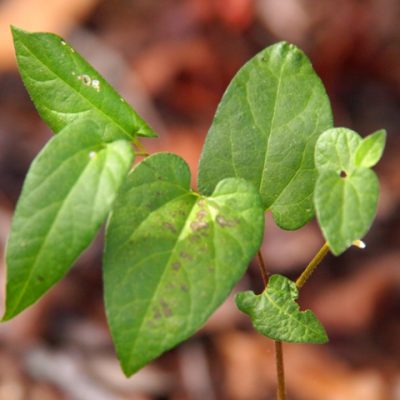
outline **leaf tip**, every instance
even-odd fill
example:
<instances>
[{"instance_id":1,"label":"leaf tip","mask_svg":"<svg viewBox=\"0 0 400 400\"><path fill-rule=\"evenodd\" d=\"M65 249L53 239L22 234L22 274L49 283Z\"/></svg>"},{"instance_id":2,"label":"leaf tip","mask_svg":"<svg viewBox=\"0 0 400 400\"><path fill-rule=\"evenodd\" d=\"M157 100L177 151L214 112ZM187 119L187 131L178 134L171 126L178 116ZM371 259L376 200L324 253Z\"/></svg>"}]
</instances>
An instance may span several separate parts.
<instances>
[{"instance_id":1,"label":"leaf tip","mask_svg":"<svg viewBox=\"0 0 400 400\"><path fill-rule=\"evenodd\" d=\"M320 337L314 342L317 344L325 344L329 342L329 338L326 332L324 327L323 327L321 323L321 328Z\"/></svg>"},{"instance_id":2,"label":"leaf tip","mask_svg":"<svg viewBox=\"0 0 400 400\"><path fill-rule=\"evenodd\" d=\"M24 32L23 30L19 28L15 25L11 24L10 27L11 32L16 33L20 32Z\"/></svg>"},{"instance_id":3,"label":"leaf tip","mask_svg":"<svg viewBox=\"0 0 400 400\"><path fill-rule=\"evenodd\" d=\"M124 362L120 361L120 363L121 369L126 378L130 378L137 370L137 369L132 368Z\"/></svg>"},{"instance_id":4,"label":"leaf tip","mask_svg":"<svg viewBox=\"0 0 400 400\"><path fill-rule=\"evenodd\" d=\"M248 312L246 311L248 307L245 306L245 302L246 298L250 298L256 295L251 291L244 291L242 292L238 292L235 296L235 303L238 309L243 312L246 313Z\"/></svg>"},{"instance_id":5,"label":"leaf tip","mask_svg":"<svg viewBox=\"0 0 400 400\"><path fill-rule=\"evenodd\" d=\"M356 150L354 157L354 161L356 166L360 167L371 168L379 162L382 157L386 143L387 133L385 129L381 129L364 138Z\"/></svg>"},{"instance_id":6,"label":"leaf tip","mask_svg":"<svg viewBox=\"0 0 400 400\"><path fill-rule=\"evenodd\" d=\"M147 125L145 128L145 130L142 126L137 132L137 135L143 137L153 138L157 138L158 136L158 135L152 128Z\"/></svg>"},{"instance_id":7,"label":"leaf tip","mask_svg":"<svg viewBox=\"0 0 400 400\"><path fill-rule=\"evenodd\" d=\"M0 320L0 323L3 323L8 321L15 317L18 313L18 311L15 311L15 306L14 308L10 310L10 307L6 305L6 307L4 311L4 313Z\"/></svg>"},{"instance_id":8,"label":"leaf tip","mask_svg":"<svg viewBox=\"0 0 400 400\"><path fill-rule=\"evenodd\" d=\"M14 25L10 25L10 29L14 40L15 41L19 36L29 34L28 32Z\"/></svg>"}]
</instances>

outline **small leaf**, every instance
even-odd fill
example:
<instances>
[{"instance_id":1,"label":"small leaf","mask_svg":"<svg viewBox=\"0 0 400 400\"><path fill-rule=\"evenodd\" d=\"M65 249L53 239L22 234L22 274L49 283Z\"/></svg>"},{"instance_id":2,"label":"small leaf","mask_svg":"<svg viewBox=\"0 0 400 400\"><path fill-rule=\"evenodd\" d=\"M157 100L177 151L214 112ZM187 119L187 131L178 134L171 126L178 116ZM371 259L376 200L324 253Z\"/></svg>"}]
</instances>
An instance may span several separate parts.
<instances>
[{"instance_id":1,"label":"small leaf","mask_svg":"<svg viewBox=\"0 0 400 400\"><path fill-rule=\"evenodd\" d=\"M120 139L130 140L136 136L156 136L152 130L103 78L98 72L94 69L71 47L59 36L48 33L30 33L13 27L12 30L19 69L25 85L39 113L43 119L56 134L68 124L85 119L91 119L104 127L104 140L108 141Z\"/></svg>"},{"instance_id":2,"label":"small leaf","mask_svg":"<svg viewBox=\"0 0 400 400\"><path fill-rule=\"evenodd\" d=\"M211 197L202 197L190 190L190 174L187 164L178 156L171 154L157 154L147 158L136 167L121 190L107 228L104 262L105 301L107 315L114 343L125 374L130 375L154 358L192 335L224 300L245 271L246 267L261 243L264 226L264 216L259 195L251 184L241 179L231 178L220 182Z\"/></svg>"},{"instance_id":3,"label":"small leaf","mask_svg":"<svg viewBox=\"0 0 400 400\"><path fill-rule=\"evenodd\" d=\"M277 224L284 229L297 229L310 220L314 214L312 201L315 182L317 174L314 164L314 148L316 140L321 133L332 126L332 118L329 100L322 83L314 71L307 57L296 46L283 42L267 48L253 58L241 68L230 84L220 103L212 125L208 133L200 161L198 183L201 193L210 194L217 183L222 179L228 177L241 177L253 183L260 192L264 208L271 211Z\"/></svg>"},{"instance_id":4,"label":"small leaf","mask_svg":"<svg viewBox=\"0 0 400 400\"><path fill-rule=\"evenodd\" d=\"M368 136L361 142L356 151L355 156L355 162L356 166L361 167L373 167L381 159L385 145L386 139L386 130L380 130Z\"/></svg>"},{"instance_id":5,"label":"small leaf","mask_svg":"<svg viewBox=\"0 0 400 400\"><path fill-rule=\"evenodd\" d=\"M315 152L315 163L318 171L333 171L344 174L349 174L355 167L353 159L355 151L362 141L361 137L355 132L346 128L333 128L324 132L317 141Z\"/></svg>"},{"instance_id":6,"label":"small leaf","mask_svg":"<svg viewBox=\"0 0 400 400\"><path fill-rule=\"evenodd\" d=\"M7 287L6 310L3 320L8 320L33 303L63 276L73 262L90 243L107 215L118 190L130 167L133 158L130 142L120 140L106 145L102 141L102 136L96 124L89 122L80 122L67 128L51 139L33 162L26 178L13 220L9 239L7 245Z\"/></svg>"},{"instance_id":7,"label":"small leaf","mask_svg":"<svg viewBox=\"0 0 400 400\"><path fill-rule=\"evenodd\" d=\"M269 279L267 287L261 295L256 295L251 291L241 292L236 295L236 304L241 311L249 315L252 321L254 328L263 335L276 340L288 342L323 343L327 342L328 340L325 330L316 317L310 310L300 311L299 306L295 301L298 297L298 290L294 282L283 276L279 275L272 275Z\"/></svg>"},{"instance_id":8,"label":"small leaf","mask_svg":"<svg viewBox=\"0 0 400 400\"><path fill-rule=\"evenodd\" d=\"M357 166L354 161L356 152L362 142L361 138L356 132L343 128L334 128L323 133L317 141L315 158L319 173L315 188L314 199L318 221L324 235L333 253L338 256L351 245L353 241L362 238L368 230L375 216L379 191L378 179L373 171L367 168Z\"/></svg>"}]
</instances>

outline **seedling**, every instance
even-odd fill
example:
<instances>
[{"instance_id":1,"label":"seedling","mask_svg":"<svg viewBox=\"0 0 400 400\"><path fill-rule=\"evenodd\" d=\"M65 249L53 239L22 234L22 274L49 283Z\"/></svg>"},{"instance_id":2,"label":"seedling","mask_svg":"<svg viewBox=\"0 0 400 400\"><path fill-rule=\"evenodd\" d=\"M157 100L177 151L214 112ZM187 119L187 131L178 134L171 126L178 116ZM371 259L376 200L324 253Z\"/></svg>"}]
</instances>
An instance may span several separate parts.
<instances>
[{"instance_id":1,"label":"seedling","mask_svg":"<svg viewBox=\"0 0 400 400\"><path fill-rule=\"evenodd\" d=\"M239 293L236 298L239 309L249 315L256 330L276 341L278 360L278 399L285 399L283 372L282 342L325 343L328 339L325 330L311 310L301 311L296 301L299 290L328 251L338 256L366 234L375 216L379 189L377 177L371 169L381 158L385 142L385 131L379 131L363 139L355 132L345 128L333 128L330 103L324 88L306 56L293 45L282 42L265 49L245 64L233 79L219 105L201 156L198 179L199 193L190 188L190 170L183 159L171 153L152 154L132 167L135 156L147 154L138 137L156 137L152 129L80 55L60 37L46 33L31 33L12 28L19 68L26 87L39 113L55 134L32 163L26 178L13 220L6 253L7 269L6 308L2 321L9 320L34 303L62 277L91 242L102 224L107 220L103 266L105 306L112 337L123 370L128 377L158 356L193 335L227 297L257 252L266 289L258 295L250 291ZM297 230L316 216L326 242L296 282L280 275L267 276L259 250L264 234L264 214L269 211L281 229Z\"/></svg>"}]
</instances>

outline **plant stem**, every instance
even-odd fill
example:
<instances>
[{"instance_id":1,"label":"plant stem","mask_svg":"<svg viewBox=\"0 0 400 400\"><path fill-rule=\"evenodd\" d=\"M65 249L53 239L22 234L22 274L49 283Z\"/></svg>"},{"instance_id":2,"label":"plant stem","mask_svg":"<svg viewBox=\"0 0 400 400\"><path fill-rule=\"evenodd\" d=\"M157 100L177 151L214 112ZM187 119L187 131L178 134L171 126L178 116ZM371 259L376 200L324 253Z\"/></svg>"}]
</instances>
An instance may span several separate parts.
<instances>
[{"instance_id":1,"label":"plant stem","mask_svg":"<svg viewBox=\"0 0 400 400\"><path fill-rule=\"evenodd\" d=\"M135 156L139 156L146 157L150 155L149 153L145 152L135 152Z\"/></svg>"},{"instance_id":2,"label":"plant stem","mask_svg":"<svg viewBox=\"0 0 400 400\"><path fill-rule=\"evenodd\" d=\"M326 241L318 252L310 262L302 273L296 281L296 287L299 289L306 283L309 278L316 268L325 257L329 251L330 250L329 246Z\"/></svg>"},{"instance_id":3,"label":"plant stem","mask_svg":"<svg viewBox=\"0 0 400 400\"><path fill-rule=\"evenodd\" d=\"M278 384L277 391L277 400L286 400L285 380L284 369L283 350L282 341L275 341L275 355L277 374L277 380ZM330 249L328 244L325 242L318 252L310 262L302 273L296 281L296 285L299 290L307 281L316 268L326 256ZM258 251L257 256L258 264L259 268L263 281L264 285L267 286L268 281L268 277L265 265L261 251Z\"/></svg>"},{"instance_id":4,"label":"plant stem","mask_svg":"<svg viewBox=\"0 0 400 400\"><path fill-rule=\"evenodd\" d=\"M263 281L265 287L267 286L268 282L268 276L266 270L265 263L261 252L260 249L257 253L257 257L258 265Z\"/></svg>"},{"instance_id":5,"label":"plant stem","mask_svg":"<svg viewBox=\"0 0 400 400\"><path fill-rule=\"evenodd\" d=\"M148 155L150 154L146 149L144 145L140 142L140 140L136 138L133 143L134 143L134 146L138 149L140 153L146 153Z\"/></svg>"},{"instance_id":6,"label":"plant stem","mask_svg":"<svg viewBox=\"0 0 400 400\"><path fill-rule=\"evenodd\" d=\"M275 341L275 355L277 375L277 380L278 384L277 391L277 400L285 400L286 398L284 368L283 354L282 341ZM263 281L265 288L268 283L268 277L264 260L261 251L258 251L257 256L258 264L259 268Z\"/></svg>"},{"instance_id":7,"label":"plant stem","mask_svg":"<svg viewBox=\"0 0 400 400\"><path fill-rule=\"evenodd\" d=\"M277 394L277 399L280 400L285 400L286 398L285 383L284 368L283 353L282 342L280 341L275 341L275 355L277 371L277 379L278 383Z\"/></svg>"}]
</instances>

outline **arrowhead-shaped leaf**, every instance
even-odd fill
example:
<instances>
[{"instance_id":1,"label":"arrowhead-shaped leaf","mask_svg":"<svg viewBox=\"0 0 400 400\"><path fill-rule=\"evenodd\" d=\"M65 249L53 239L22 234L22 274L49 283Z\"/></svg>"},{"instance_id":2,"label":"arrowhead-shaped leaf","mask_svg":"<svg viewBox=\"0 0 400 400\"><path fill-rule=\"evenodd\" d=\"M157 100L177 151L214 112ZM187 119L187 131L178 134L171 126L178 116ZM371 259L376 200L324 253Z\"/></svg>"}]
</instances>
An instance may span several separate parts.
<instances>
[{"instance_id":1,"label":"arrowhead-shaped leaf","mask_svg":"<svg viewBox=\"0 0 400 400\"><path fill-rule=\"evenodd\" d=\"M96 70L92 67L71 47L59 36L48 33L30 33L13 27L12 30L19 69L25 85L39 113L54 132L58 132L70 123L86 119L91 119L104 127L104 140L109 141L119 139L131 139L137 136L155 136L154 132L148 126L104 79Z\"/></svg>"},{"instance_id":2,"label":"arrowhead-shaped leaf","mask_svg":"<svg viewBox=\"0 0 400 400\"><path fill-rule=\"evenodd\" d=\"M99 127L91 122L82 122L70 126L51 139L32 164L25 181L13 220L6 253L7 267L7 287L6 310L3 320L8 320L33 303L56 282L62 277L74 261L91 242L108 213L118 190L128 172L133 159L130 142L122 140L107 144L103 143Z\"/></svg>"},{"instance_id":3,"label":"arrowhead-shaped leaf","mask_svg":"<svg viewBox=\"0 0 400 400\"><path fill-rule=\"evenodd\" d=\"M338 256L351 245L353 241L362 238L368 230L375 216L379 191L379 185L378 180L374 172L363 165L371 165L371 159L376 161L377 153L382 154L382 149L376 152L374 142L375 138L371 141L367 138L363 141L357 133L345 128L334 128L323 133L318 140L316 147L315 159L319 174L316 184L314 198L318 221L324 235L333 253ZM358 163L354 162L357 155L362 153ZM367 142L366 149L362 144Z\"/></svg>"},{"instance_id":4,"label":"arrowhead-shaped leaf","mask_svg":"<svg viewBox=\"0 0 400 400\"><path fill-rule=\"evenodd\" d=\"M224 300L241 276L261 243L264 226L264 216L260 198L253 185L241 179L231 178L220 182L210 197L200 196L190 190L190 174L187 164L180 158L172 154L157 154L145 159L133 170L120 192L107 228L104 267L105 301L107 315L115 346L125 374L130 375L154 358L192 335Z\"/></svg>"},{"instance_id":5,"label":"arrowhead-shaped leaf","mask_svg":"<svg viewBox=\"0 0 400 400\"><path fill-rule=\"evenodd\" d=\"M312 201L315 180L317 175L314 164L314 148L316 140L321 133L332 126L332 118L329 100L322 84L305 55L293 45L282 42L267 48L245 64L233 79L222 99L207 137L200 161L198 182L201 193L210 194L217 183L222 179L228 177L240 177L251 181L260 192L265 209L271 210L277 224L284 229L297 229L310 220L314 213Z\"/></svg>"},{"instance_id":6,"label":"arrowhead-shaped leaf","mask_svg":"<svg viewBox=\"0 0 400 400\"><path fill-rule=\"evenodd\" d=\"M309 310L303 311L299 311L299 306L295 301L298 297L298 290L294 282L283 276L279 275L272 275L269 279L267 287L261 295L256 295L251 291L241 292L236 295L236 304L241 311L249 315L252 321L254 328L263 335L276 340L288 342L325 343L328 339L325 330L313 313Z\"/></svg>"}]
</instances>

